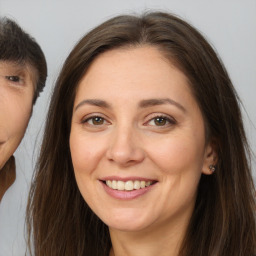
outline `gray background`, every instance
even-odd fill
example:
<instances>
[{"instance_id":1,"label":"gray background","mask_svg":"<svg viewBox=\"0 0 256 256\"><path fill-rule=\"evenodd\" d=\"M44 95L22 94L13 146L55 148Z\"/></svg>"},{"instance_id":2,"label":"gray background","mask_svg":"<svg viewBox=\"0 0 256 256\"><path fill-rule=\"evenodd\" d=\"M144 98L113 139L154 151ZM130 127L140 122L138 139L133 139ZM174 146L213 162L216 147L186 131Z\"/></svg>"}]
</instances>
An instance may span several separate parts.
<instances>
[{"instance_id":1,"label":"gray background","mask_svg":"<svg viewBox=\"0 0 256 256\"><path fill-rule=\"evenodd\" d=\"M103 1L71 0L0 0L0 15L14 19L29 33L35 37L45 53L47 59L49 76L45 90L36 104L30 124L25 137L16 154L17 164L17 179L13 187L8 190L0 206L0 256L17 255L24 255L25 249L25 243L23 238L24 228L24 217L27 194L34 166L38 153L43 127L51 92L58 73L65 58L76 42L85 32L109 18L118 14L129 13L140 13L145 10L153 9L170 11L176 13L199 29L213 45L221 57L243 102L245 110L243 112L248 137L254 153L256 152L256 102L255 98L256 88L256 0L217 0L213 1L201 0L107 0ZM256 176L255 159L253 163L254 176Z\"/></svg>"}]
</instances>

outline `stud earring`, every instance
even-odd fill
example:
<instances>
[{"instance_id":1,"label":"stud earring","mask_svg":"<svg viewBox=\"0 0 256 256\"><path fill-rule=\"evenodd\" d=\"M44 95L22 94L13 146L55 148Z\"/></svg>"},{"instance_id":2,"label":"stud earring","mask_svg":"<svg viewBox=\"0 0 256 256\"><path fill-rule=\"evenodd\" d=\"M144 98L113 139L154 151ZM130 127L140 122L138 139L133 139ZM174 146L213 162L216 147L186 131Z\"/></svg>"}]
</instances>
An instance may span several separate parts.
<instances>
[{"instance_id":1,"label":"stud earring","mask_svg":"<svg viewBox=\"0 0 256 256\"><path fill-rule=\"evenodd\" d=\"M210 165L209 168L212 173L214 173L216 170L216 166L214 165Z\"/></svg>"}]
</instances>

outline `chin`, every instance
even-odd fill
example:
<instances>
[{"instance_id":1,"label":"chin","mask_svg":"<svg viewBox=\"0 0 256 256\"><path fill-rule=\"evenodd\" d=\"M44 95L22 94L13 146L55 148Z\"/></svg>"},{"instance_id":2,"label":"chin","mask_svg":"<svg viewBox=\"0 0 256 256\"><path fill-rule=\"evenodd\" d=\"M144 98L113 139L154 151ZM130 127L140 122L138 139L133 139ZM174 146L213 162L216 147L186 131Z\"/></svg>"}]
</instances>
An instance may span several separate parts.
<instances>
[{"instance_id":1,"label":"chin","mask_svg":"<svg viewBox=\"0 0 256 256\"><path fill-rule=\"evenodd\" d=\"M141 231L151 224L147 221L145 217L141 217L143 216L138 214L134 215L120 214L121 215L116 215L114 218L113 214L110 219L106 219L102 221L109 227L109 228L126 232L132 232ZM140 216L140 218L137 217Z\"/></svg>"},{"instance_id":2,"label":"chin","mask_svg":"<svg viewBox=\"0 0 256 256\"><path fill-rule=\"evenodd\" d=\"M108 225L109 229L122 231L123 232L138 232L144 230L146 228L145 225L134 223L131 225L126 224L128 223L116 223L112 225Z\"/></svg>"}]
</instances>

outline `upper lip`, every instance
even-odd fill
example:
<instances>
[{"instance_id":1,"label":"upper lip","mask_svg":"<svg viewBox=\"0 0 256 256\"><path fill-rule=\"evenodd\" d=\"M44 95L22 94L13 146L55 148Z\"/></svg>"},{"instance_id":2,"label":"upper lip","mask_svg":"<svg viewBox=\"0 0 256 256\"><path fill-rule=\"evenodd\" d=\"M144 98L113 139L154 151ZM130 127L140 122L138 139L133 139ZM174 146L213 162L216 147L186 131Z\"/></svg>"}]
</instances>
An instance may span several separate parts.
<instances>
[{"instance_id":1,"label":"upper lip","mask_svg":"<svg viewBox=\"0 0 256 256\"><path fill-rule=\"evenodd\" d=\"M157 181L157 180L149 178L141 177L132 176L128 177L111 176L106 176L108 177L104 177L100 179L102 181L113 180L126 182L127 181L137 181L135 180L140 181Z\"/></svg>"}]
</instances>

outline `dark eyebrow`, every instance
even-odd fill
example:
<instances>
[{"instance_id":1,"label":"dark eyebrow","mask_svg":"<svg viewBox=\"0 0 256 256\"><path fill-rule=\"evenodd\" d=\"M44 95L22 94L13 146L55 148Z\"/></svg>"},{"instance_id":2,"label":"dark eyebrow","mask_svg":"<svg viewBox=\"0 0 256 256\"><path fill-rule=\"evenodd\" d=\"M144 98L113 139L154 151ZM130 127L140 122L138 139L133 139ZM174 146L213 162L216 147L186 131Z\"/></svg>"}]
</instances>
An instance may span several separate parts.
<instances>
[{"instance_id":1,"label":"dark eyebrow","mask_svg":"<svg viewBox=\"0 0 256 256\"><path fill-rule=\"evenodd\" d=\"M110 108L110 105L105 101L97 99L88 99L86 100L81 101L75 108L75 111L80 107L86 104L105 108Z\"/></svg>"},{"instance_id":2,"label":"dark eyebrow","mask_svg":"<svg viewBox=\"0 0 256 256\"><path fill-rule=\"evenodd\" d=\"M186 112L186 110L182 105L175 101L171 99L167 98L162 98L164 99L149 99L143 100L139 103L139 107L143 108L155 106L160 105L166 104L170 104L175 106L177 107L184 112Z\"/></svg>"}]
</instances>

